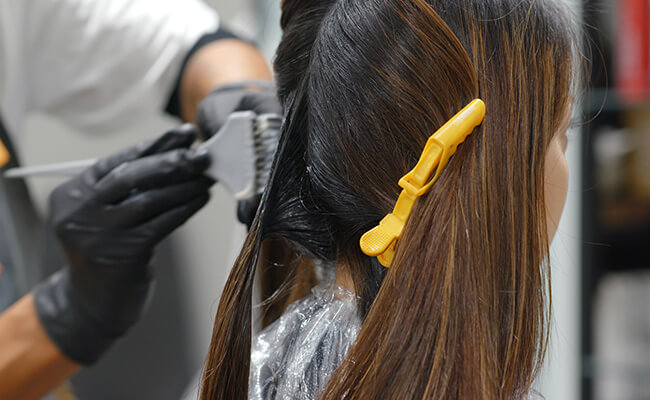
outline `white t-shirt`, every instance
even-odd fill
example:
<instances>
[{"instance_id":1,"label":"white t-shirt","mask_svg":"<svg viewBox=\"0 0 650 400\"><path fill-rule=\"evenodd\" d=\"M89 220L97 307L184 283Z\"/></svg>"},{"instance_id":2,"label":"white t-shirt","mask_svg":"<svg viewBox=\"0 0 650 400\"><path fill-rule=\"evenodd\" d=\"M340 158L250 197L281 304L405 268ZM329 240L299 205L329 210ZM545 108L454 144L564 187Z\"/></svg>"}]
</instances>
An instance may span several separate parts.
<instances>
[{"instance_id":1,"label":"white t-shirt","mask_svg":"<svg viewBox=\"0 0 650 400\"><path fill-rule=\"evenodd\" d=\"M84 131L103 132L121 129L145 113L151 113L164 107L171 93L185 55L202 35L217 30L218 18L215 12L199 0L0 0L0 114L8 130L19 147L21 129L26 115L34 111L46 112Z\"/></svg>"}]
</instances>

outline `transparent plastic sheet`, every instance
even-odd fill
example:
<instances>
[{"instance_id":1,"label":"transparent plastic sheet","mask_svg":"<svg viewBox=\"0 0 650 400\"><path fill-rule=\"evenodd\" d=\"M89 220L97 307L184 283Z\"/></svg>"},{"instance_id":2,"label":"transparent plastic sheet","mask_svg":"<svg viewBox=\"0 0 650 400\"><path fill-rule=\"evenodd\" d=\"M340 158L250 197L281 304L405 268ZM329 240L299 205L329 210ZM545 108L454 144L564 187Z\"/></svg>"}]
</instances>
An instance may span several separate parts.
<instances>
[{"instance_id":1,"label":"transparent plastic sheet","mask_svg":"<svg viewBox=\"0 0 650 400\"><path fill-rule=\"evenodd\" d=\"M357 314L357 299L351 291L333 284L334 276L334 268L316 263L316 275L322 283L313 289L310 295L291 304L280 318L257 335L253 341L249 379L249 400L315 400L328 382L335 369L341 364L358 335L361 325L361 321ZM200 370L182 398L186 400L195 400L199 398ZM526 395L520 396L521 400L547 400L539 392L533 390Z\"/></svg>"},{"instance_id":2,"label":"transparent plastic sheet","mask_svg":"<svg viewBox=\"0 0 650 400\"><path fill-rule=\"evenodd\" d=\"M257 335L253 343L249 384L249 400L293 399L308 400L316 399L327 383L334 371L344 359L349 349L355 341L361 325L361 321L357 314L357 303L355 295L349 290L330 283L324 283L313 288L310 295L291 304L280 318Z\"/></svg>"}]
</instances>

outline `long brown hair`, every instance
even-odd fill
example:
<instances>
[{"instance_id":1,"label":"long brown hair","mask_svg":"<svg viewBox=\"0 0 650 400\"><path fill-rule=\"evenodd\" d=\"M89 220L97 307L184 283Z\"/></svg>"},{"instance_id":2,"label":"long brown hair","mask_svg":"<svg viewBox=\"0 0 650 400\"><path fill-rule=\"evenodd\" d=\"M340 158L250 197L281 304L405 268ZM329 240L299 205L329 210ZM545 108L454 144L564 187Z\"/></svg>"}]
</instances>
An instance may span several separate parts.
<instances>
[{"instance_id":1,"label":"long brown hair","mask_svg":"<svg viewBox=\"0 0 650 400\"><path fill-rule=\"evenodd\" d=\"M567 13L551 0L338 0L334 1L284 0L282 22L284 33L275 62L279 93L286 110L286 123L270 181L246 241L222 294L203 378L202 399L247 399L253 279L257 264L268 268L268 261L258 258L263 240L280 238L296 259L317 258L346 264L350 271L364 322L354 346L321 395L323 399L361 398L510 399L526 396L543 360L548 334L548 242L545 223L544 162L547 148L569 104L575 42ZM488 112L482 125L459 148L430 192L417 201L398 244L390 270L360 252L358 239L392 209L400 190L396 182L416 163L427 137L473 98L484 99Z\"/></svg>"}]
</instances>

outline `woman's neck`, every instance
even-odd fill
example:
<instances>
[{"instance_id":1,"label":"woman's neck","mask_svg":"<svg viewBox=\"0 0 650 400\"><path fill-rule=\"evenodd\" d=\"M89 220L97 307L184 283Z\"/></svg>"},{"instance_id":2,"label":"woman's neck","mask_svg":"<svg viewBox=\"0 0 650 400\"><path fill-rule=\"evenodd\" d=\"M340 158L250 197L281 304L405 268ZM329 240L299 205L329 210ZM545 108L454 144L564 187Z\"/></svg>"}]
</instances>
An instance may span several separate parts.
<instances>
[{"instance_id":1,"label":"woman's neck","mask_svg":"<svg viewBox=\"0 0 650 400\"><path fill-rule=\"evenodd\" d=\"M337 265L336 270L335 283L340 286L354 292L354 285L353 281L348 264L344 262L338 262Z\"/></svg>"}]
</instances>

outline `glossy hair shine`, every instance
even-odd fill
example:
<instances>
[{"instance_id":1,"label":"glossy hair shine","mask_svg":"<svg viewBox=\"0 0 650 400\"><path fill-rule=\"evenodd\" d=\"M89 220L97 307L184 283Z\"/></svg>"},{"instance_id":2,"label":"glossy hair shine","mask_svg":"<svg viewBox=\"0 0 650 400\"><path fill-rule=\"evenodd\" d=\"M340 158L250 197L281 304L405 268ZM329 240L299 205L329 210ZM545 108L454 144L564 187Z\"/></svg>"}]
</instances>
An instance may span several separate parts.
<instances>
[{"instance_id":1,"label":"glossy hair shine","mask_svg":"<svg viewBox=\"0 0 650 400\"><path fill-rule=\"evenodd\" d=\"M271 242L297 270L306 270L312 257L348 267L364 322L354 346L321 395L321 399L519 399L529 393L544 356L548 334L548 246L544 198L544 163L546 151L570 101L575 41L568 16L556 2L540 0L346 0L328 1L284 0L282 22L284 33L275 62L279 94L285 108L286 120L271 179L241 253L222 294L203 378L202 399L247 399L253 279L258 264L264 273L275 268L271 257L260 256ZM388 270L359 250L359 238L392 210L400 190L397 181L417 162L427 138L472 99L483 98L488 110L482 125L461 145L429 193L417 200L396 249L395 259Z\"/></svg>"}]
</instances>

